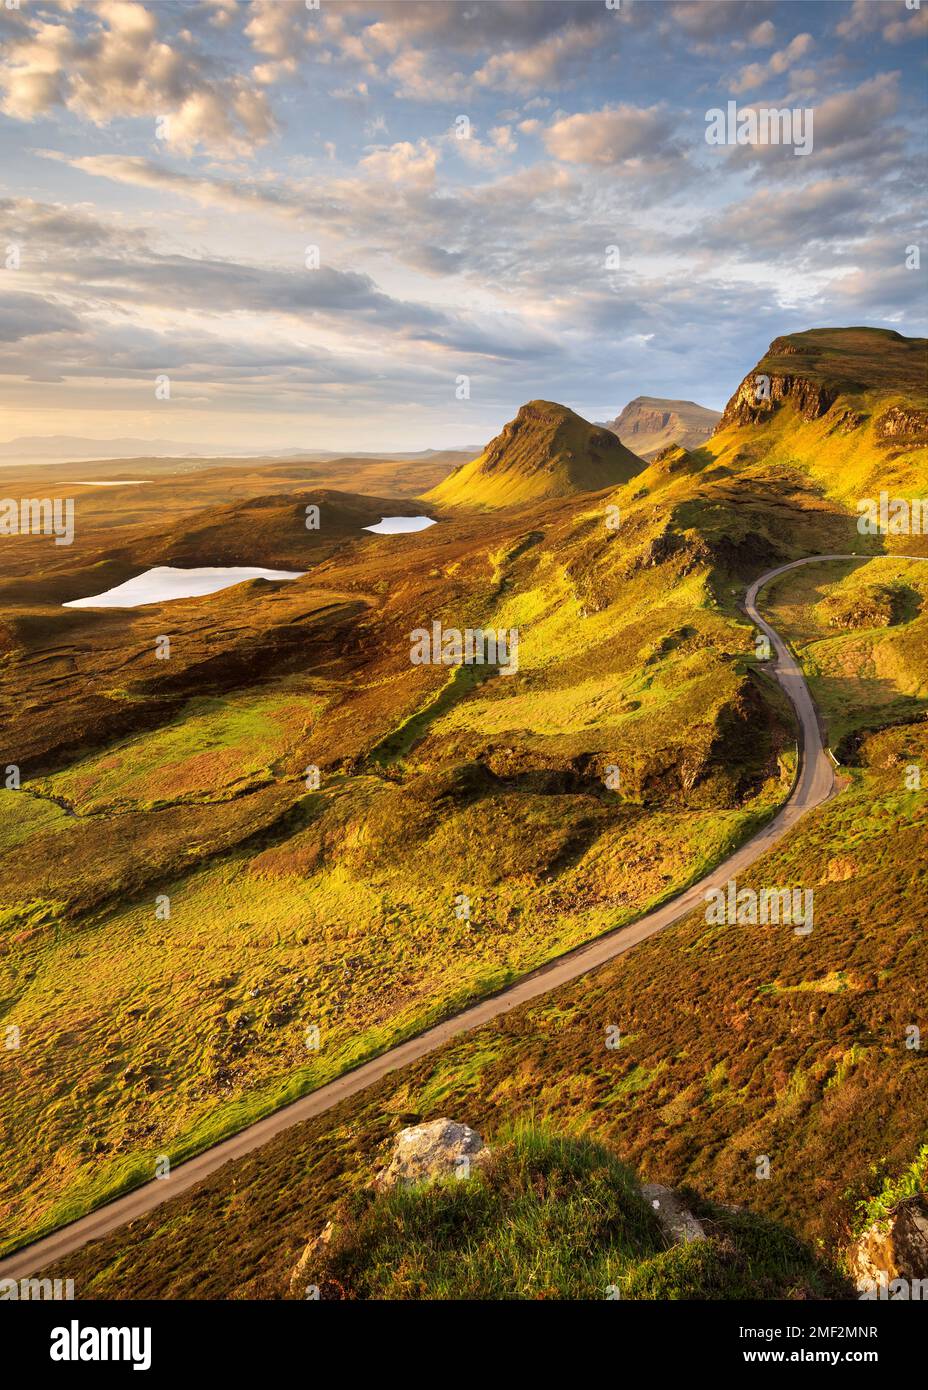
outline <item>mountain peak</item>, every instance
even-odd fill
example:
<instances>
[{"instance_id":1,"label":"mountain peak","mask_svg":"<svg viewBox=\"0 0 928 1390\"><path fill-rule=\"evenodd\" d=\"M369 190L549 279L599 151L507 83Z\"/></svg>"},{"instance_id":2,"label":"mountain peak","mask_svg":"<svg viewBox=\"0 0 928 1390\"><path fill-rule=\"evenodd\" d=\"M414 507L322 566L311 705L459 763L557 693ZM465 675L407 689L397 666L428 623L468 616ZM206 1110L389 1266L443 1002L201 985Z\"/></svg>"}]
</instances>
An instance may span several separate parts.
<instances>
[{"instance_id":1,"label":"mountain peak","mask_svg":"<svg viewBox=\"0 0 928 1390\"><path fill-rule=\"evenodd\" d=\"M620 485L643 469L642 460L625 447L611 431L590 423L562 404L545 400L532 400L521 406L516 415L488 445L482 454L455 471L427 495L428 499L442 504L495 508L521 504L588 491L596 491Z\"/></svg>"},{"instance_id":2,"label":"mountain peak","mask_svg":"<svg viewBox=\"0 0 928 1390\"><path fill-rule=\"evenodd\" d=\"M633 449L640 457L651 460L671 445L679 445L687 449L697 448L709 438L716 426L720 417L718 412L691 401L667 399L641 395L629 402L615 419L604 426L618 436L626 446Z\"/></svg>"}]
</instances>

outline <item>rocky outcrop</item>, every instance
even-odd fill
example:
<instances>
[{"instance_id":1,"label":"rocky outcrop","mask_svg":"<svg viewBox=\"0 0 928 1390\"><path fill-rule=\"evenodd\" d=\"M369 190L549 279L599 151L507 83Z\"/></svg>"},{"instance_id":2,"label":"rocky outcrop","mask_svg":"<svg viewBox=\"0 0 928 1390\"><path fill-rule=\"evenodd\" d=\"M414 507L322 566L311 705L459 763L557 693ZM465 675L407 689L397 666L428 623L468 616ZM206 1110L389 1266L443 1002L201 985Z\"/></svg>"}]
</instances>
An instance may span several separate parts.
<instances>
[{"instance_id":1,"label":"rocky outcrop","mask_svg":"<svg viewBox=\"0 0 928 1390\"><path fill-rule=\"evenodd\" d=\"M867 629L892 626L901 621L904 614L906 594L900 587L888 585L871 585L861 592L835 596L824 605L828 614L829 626L845 630Z\"/></svg>"},{"instance_id":2,"label":"rocky outcrop","mask_svg":"<svg viewBox=\"0 0 928 1390\"><path fill-rule=\"evenodd\" d=\"M669 523L660 533L651 539L647 546L631 558L625 569L629 576L641 570L661 566L672 560L681 560L679 574L683 576L702 566L744 576L757 571L759 566L770 567L783 558L783 554L764 535L753 531L738 539L721 536L708 539L692 532L685 534L673 529Z\"/></svg>"},{"instance_id":3,"label":"rocky outcrop","mask_svg":"<svg viewBox=\"0 0 928 1390\"><path fill-rule=\"evenodd\" d=\"M312 1289L309 1278L309 1271L331 1240L334 1229L332 1222L328 1222L320 1234L308 1242L291 1274L289 1287L291 1296L305 1298L309 1296Z\"/></svg>"},{"instance_id":4,"label":"rocky outcrop","mask_svg":"<svg viewBox=\"0 0 928 1390\"><path fill-rule=\"evenodd\" d=\"M909 1281L928 1279L928 1197L917 1195L901 1201L887 1217L871 1225L852 1246L848 1260L850 1271L858 1286L872 1284L879 1288L896 1279Z\"/></svg>"},{"instance_id":5,"label":"rocky outcrop","mask_svg":"<svg viewBox=\"0 0 928 1390\"><path fill-rule=\"evenodd\" d=\"M666 1238L671 1245L706 1240L706 1233L701 1223L686 1207L676 1192L660 1184L643 1184L641 1190L643 1196L652 1208Z\"/></svg>"},{"instance_id":6,"label":"rocky outcrop","mask_svg":"<svg viewBox=\"0 0 928 1390\"><path fill-rule=\"evenodd\" d=\"M382 1192L399 1187L410 1187L453 1178L461 1179L469 1177L472 1164L485 1161L492 1153L479 1134L468 1126L445 1118L406 1127L397 1134L389 1164L375 1175L371 1187ZM318 1289L311 1281L312 1270L325 1265L325 1254L335 1232L335 1225L330 1221L321 1232L307 1243L291 1273L289 1286L292 1297L342 1297L343 1293L323 1282Z\"/></svg>"},{"instance_id":7,"label":"rocky outcrop","mask_svg":"<svg viewBox=\"0 0 928 1390\"><path fill-rule=\"evenodd\" d=\"M770 355L783 356L802 356L802 348L788 338L781 337L774 340L771 345L769 351Z\"/></svg>"},{"instance_id":8,"label":"rocky outcrop","mask_svg":"<svg viewBox=\"0 0 928 1390\"><path fill-rule=\"evenodd\" d=\"M734 425L752 425L764 420L779 405L789 402L803 419L810 422L825 416L837 398L837 388L797 375L777 375L765 373L762 365L747 376L727 404L720 420L719 429Z\"/></svg>"},{"instance_id":9,"label":"rocky outcrop","mask_svg":"<svg viewBox=\"0 0 928 1390\"><path fill-rule=\"evenodd\" d=\"M490 1153L479 1134L466 1125L443 1118L434 1121L405 1128L397 1135L390 1163L376 1175L375 1184L380 1190L469 1176L471 1163L475 1160L483 1161Z\"/></svg>"},{"instance_id":10,"label":"rocky outcrop","mask_svg":"<svg viewBox=\"0 0 928 1390\"><path fill-rule=\"evenodd\" d=\"M928 412L921 410L892 407L876 420L876 435L882 441L901 443L928 443Z\"/></svg>"}]
</instances>

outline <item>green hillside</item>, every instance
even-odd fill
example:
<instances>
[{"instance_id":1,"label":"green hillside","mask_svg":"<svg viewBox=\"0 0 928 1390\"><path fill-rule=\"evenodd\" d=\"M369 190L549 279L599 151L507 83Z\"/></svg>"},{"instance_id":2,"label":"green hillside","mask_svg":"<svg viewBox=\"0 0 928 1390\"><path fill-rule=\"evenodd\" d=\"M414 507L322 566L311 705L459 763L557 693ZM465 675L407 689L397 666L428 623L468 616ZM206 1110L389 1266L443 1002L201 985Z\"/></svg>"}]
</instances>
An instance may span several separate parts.
<instances>
[{"instance_id":1,"label":"green hillside","mask_svg":"<svg viewBox=\"0 0 928 1390\"><path fill-rule=\"evenodd\" d=\"M844 1292L842 1280L793 1237L770 1222L692 1199L706 1231L706 1239L694 1244L669 1245L634 1176L609 1150L588 1140L563 1138L523 1128L473 1171L469 1179L377 1194L366 1188L341 1203L334 1212L331 1236L302 1272L302 1279L319 1287L321 1299L459 1300L568 1299L808 1298Z\"/></svg>"},{"instance_id":2,"label":"green hillside","mask_svg":"<svg viewBox=\"0 0 928 1390\"><path fill-rule=\"evenodd\" d=\"M802 471L824 494L856 512L857 502L885 491L906 499L928 497L928 339L908 339L890 330L849 328L815 330L778 338L729 401L716 432L700 452L720 465L739 470L759 463ZM914 549L907 538L891 537L887 548Z\"/></svg>"},{"instance_id":3,"label":"green hillside","mask_svg":"<svg viewBox=\"0 0 928 1390\"><path fill-rule=\"evenodd\" d=\"M904 767L925 759L924 580L916 564L857 534L855 513L802 431L828 430L828 411L800 424L804 385L755 418L733 419L700 450L669 449L615 486L510 506L448 508L429 531L392 538L358 533L376 498L325 496L339 526L306 554L307 575L284 585L248 583L207 598L108 613L59 609L94 554L126 552L138 535L111 522L70 561L57 555L4 616L2 761L22 767L23 788L0 791L0 1001L29 1046L0 1056L17 1081L2 1088L3 1126L32 1136L29 1158L4 1184L7 1249L150 1177L159 1153L179 1160L564 951L635 918L697 878L772 815L788 793L796 763L792 714L758 656L739 602L751 577L799 555L859 551L862 563L792 576L768 596L804 662L850 784L753 872L815 885L818 928L803 946L687 921L574 987L506 1018L313 1124L323 1150L309 1197L295 1134L274 1147L278 1188L315 1223L354 1184L395 1113L434 1114L448 1097L461 1117L494 1133L528 1110L607 1141L650 1176L690 1182L709 1198L748 1206L838 1250L853 1202L912 1161L913 1121L924 1123L918 1054L898 1055L897 1031L912 1017L925 808L900 782ZM520 632L518 670L410 664L410 633L430 624ZM302 544L303 491L297 501L230 508L230 543L251 527L261 564ZM244 1250L286 1245L257 1172L236 1166L254 1201L229 1224ZM192 564L223 541L207 508L162 541ZM914 446L872 456L911 490L920 486L923 451ZM872 419L841 434L844 469L871 452ZM777 1183L758 1184L749 1156L778 1145ZM201 1239L174 1226L184 1202L161 1213L168 1244ZM620 1021L623 1049L603 1056L602 1029ZM172 660L152 657L169 613ZM816 1153L822 1180L803 1188L807 1152ZM892 1117L904 1070L906 1124ZM110 1269L105 1245L81 1267ZM324 1046L307 1050L307 1026L319 1027ZM228 1207L221 1173L209 1189ZM516 472L538 484L527 455Z\"/></svg>"},{"instance_id":4,"label":"green hillside","mask_svg":"<svg viewBox=\"0 0 928 1390\"><path fill-rule=\"evenodd\" d=\"M627 449L610 430L592 425L567 408L549 401L529 401L478 457L460 467L424 496L426 500L442 506L485 508L509 507L582 492L594 492L625 483L644 467L644 463Z\"/></svg>"}]
</instances>

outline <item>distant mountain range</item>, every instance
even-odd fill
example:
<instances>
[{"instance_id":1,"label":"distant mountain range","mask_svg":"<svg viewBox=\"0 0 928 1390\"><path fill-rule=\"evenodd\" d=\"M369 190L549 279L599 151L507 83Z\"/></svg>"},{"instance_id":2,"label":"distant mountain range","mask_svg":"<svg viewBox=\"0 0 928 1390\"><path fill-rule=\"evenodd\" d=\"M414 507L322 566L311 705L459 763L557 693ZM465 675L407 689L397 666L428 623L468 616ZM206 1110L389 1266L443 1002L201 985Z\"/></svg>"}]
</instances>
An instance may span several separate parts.
<instances>
[{"instance_id":1,"label":"distant mountain range","mask_svg":"<svg viewBox=\"0 0 928 1390\"><path fill-rule=\"evenodd\" d=\"M0 459L10 461L85 459L89 460L174 457L181 458L296 458L326 461L345 457L347 451L252 446L246 447L200 448L170 440L127 437L108 439L93 439L63 435L21 436L0 444ZM378 451L350 451L352 456L361 458L420 459L451 452L477 453L480 445L462 445L458 450Z\"/></svg>"},{"instance_id":2,"label":"distant mountain range","mask_svg":"<svg viewBox=\"0 0 928 1390\"><path fill-rule=\"evenodd\" d=\"M611 422L601 422L601 427L611 430L629 448L642 458L649 459L670 445L677 444L689 449L696 448L712 435L721 417L720 413L691 401L662 399L648 396L638 396L626 405L620 414Z\"/></svg>"},{"instance_id":3,"label":"distant mountain range","mask_svg":"<svg viewBox=\"0 0 928 1390\"><path fill-rule=\"evenodd\" d=\"M134 438L93 439L63 435L22 436L0 444L0 458L16 460L58 458L92 459L119 458L130 456L172 456L185 457L197 454L189 445L166 440Z\"/></svg>"}]
</instances>

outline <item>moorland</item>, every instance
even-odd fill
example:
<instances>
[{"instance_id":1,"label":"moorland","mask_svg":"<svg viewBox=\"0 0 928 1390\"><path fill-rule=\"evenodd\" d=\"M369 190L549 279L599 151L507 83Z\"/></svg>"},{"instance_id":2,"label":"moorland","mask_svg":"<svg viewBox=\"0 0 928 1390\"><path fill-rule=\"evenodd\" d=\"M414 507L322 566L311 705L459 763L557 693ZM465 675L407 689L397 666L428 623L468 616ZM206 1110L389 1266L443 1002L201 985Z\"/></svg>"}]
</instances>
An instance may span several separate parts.
<instances>
[{"instance_id":1,"label":"moorland","mask_svg":"<svg viewBox=\"0 0 928 1390\"><path fill-rule=\"evenodd\" d=\"M863 1208L917 1165L928 1122L925 1064L904 1042L923 995L926 805L904 771L925 765L928 658L924 537L861 535L855 502L881 488L911 499L928 490L925 342L874 329L823 329L779 339L735 391L712 437L692 449L672 444L648 462L555 402L532 401L477 458L300 463L81 463L81 476L145 479L141 486L81 492L73 547L21 536L0 552L3 765L17 767L21 785L0 790L0 1013L22 1038L3 1058L3 1133L31 1135L28 1150L4 1175L2 1249L9 1251L150 1177L159 1154L176 1162L581 942L633 920L695 880L769 819L788 795L797 763L793 718L739 603L757 574L802 555L853 554L860 558L791 571L765 593L764 611L800 657L841 771L842 789L751 870L751 883L800 882L816 888L816 931L806 940L744 926L709 927L698 912L590 976L514 1012L273 1141L137 1223L130 1243L112 1236L67 1261L88 1296L282 1296L298 1249L363 1180L399 1122L451 1113L497 1138L528 1122L605 1144L640 1171L776 1222L838 1265ZM255 565L302 571L302 577L137 609L67 609L61 605L160 565ZM409 633L436 620L455 628L518 628L519 672L410 664ZM384 516L426 513L438 524L414 535L372 535L362 529ZM39 486L38 469L9 473L11 493ZM774 1180L756 1181L756 1153L771 1154ZM622 1048L603 1050L607 1024L622 1024Z\"/></svg>"}]
</instances>

